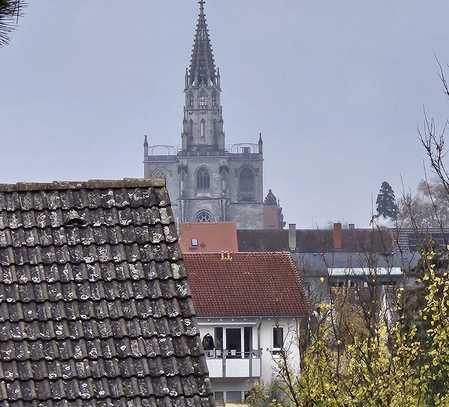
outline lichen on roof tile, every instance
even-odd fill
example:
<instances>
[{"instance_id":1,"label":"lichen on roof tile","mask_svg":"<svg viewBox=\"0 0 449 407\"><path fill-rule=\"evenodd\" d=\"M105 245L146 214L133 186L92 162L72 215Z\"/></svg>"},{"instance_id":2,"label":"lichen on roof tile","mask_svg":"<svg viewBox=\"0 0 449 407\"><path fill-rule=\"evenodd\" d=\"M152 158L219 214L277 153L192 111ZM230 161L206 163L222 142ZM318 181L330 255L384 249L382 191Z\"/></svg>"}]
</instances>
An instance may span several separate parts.
<instances>
[{"instance_id":1,"label":"lichen on roof tile","mask_svg":"<svg viewBox=\"0 0 449 407\"><path fill-rule=\"evenodd\" d=\"M6 407L137 406L213 406L213 400L186 275L182 262L169 197L163 180L128 180L117 181L58 182L41 184L27 183L0 186L0 369L4 374L0 384L0 404Z\"/></svg>"}]
</instances>

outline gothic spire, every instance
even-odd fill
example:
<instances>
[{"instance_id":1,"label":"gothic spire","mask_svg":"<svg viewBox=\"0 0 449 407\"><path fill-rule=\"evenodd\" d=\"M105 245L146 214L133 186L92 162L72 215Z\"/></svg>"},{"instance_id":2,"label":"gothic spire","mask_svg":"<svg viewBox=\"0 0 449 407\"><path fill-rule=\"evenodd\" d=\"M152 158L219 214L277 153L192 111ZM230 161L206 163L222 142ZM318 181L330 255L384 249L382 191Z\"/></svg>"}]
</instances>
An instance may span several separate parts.
<instances>
[{"instance_id":1,"label":"gothic spire","mask_svg":"<svg viewBox=\"0 0 449 407\"><path fill-rule=\"evenodd\" d=\"M189 85L207 85L212 84L216 85L217 76L212 47L210 40L204 8L205 0L199 0L199 14L196 29L189 72Z\"/></svg>"}]
</instances>

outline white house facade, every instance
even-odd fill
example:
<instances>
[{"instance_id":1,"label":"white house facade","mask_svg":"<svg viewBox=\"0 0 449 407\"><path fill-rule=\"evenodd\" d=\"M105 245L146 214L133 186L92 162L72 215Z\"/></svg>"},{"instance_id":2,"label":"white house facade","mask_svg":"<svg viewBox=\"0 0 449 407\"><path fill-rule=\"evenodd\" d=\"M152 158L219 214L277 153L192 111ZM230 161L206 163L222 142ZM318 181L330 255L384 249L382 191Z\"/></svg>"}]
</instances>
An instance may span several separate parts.
<instances>
[{"instance_id":1,"label":"white house facade","mask_svg":"<svg viewBox=\"0 0 449 407\"><path fill-rule=\"evenodd\" d=\"M301 321L307 314L307 306L301 282L295 264L288 253L235 253L231 254L209 253L207 254L189 254L184 257L188 273L203 346L206 352L207 364L214 394L217 401L230 402L244 401L246 393L258 382L269 384L275 375L281 351L288 352L290 367L299 373L300 360L299 339Z\"/></svg>"},{"instance_id":2,"label":"white house facade","mask_svg":"<svg viewBox=\"0 0 449 407\"><path fill-rule=\"evenodd\" d=\"M299 371L300 358L298 345L299 319L291 318L278 319L266 317L267 318L199 318L200 335L203 339L209 335L213 338L214 348L206 350L207 364L215 397L218 401L233 402L243 401L247 392L258 382L270 383L276 372L279 352L287 346L290 350L289 359L294 369Z\"/></svg>"}]
</instances>

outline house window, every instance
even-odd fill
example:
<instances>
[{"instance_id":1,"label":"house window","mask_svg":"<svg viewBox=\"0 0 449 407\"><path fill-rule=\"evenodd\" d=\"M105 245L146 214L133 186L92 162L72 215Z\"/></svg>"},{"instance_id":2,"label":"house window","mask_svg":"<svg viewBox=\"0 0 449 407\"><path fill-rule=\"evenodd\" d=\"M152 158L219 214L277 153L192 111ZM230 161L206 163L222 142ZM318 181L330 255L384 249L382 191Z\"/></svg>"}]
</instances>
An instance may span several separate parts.
<instances>
[{"instance_id":1,"label":"house window","mask_svg":"<svg viewBox=\"0 0 449 407\"><path fill-rule=\"evenodd\" d=\"M215 392L214 394L215 400L221 402L219 401L224 402L224 392L220 391L219 392Z\"/></svg>"},{"instance_id":2,"label":"house window","mask_svg":"<svg viewBox=\"0 0 449 407\"><path fill-rule=\"evenodd\" d=\"M207 191L209 190L210 186L210 177L209 172L204 168L200 168L197 174L197 190L202 192Z\"/></svg>"},{"instance_id":3,"label":"house window","mask_svg":"<svg viewBox=\"0 0 449 407\"><path fill-rule=\"evenodd\" d=\"M279 350L283 348L284 343L283 328L281 327L274 327L273 330L273 349Z\"/></svg>"},{"instance_id":4,"label":"house window","mask_svg":"<svg viewBox=\"0 0 449 407\"><path fill-rule=\"evenodd\" d=\"M226 328L225 334L226 342L226 349L228 358L242 358L242 335L241 328Z\"/></svg>"},{"instance_id":5,"label":"house window","mask_svg":"<svg viewBox=\"0 0 449 407\"><path fill-rule=\"evenodd\" d=\"M193 238L192 240L191 238L191 247L193 248L197 248L199 244L198 239Z\"/></svg>"},{"instance_id":6,"label":"house window","mask_svg":"<svg viewBox=\"0 0 449 407\"><path fill-rule=\"evenodd\" d=\"M230 403L241 403L242 401L242 392L238 391L227 391L226 394L226 401Z\"/></svg>"},{"instance_id":7,"label":"house window","mask_svg":"<svg viewBox=\"0 0 449 407\"><path fill-rule=\"evenodd\" d=\"M212 216L208 211L204 210L201 211L197 213L199 214L196 215L196 219L198 223L211 223L212 221Z\"/></svg>"},{"instance_id":8,"label":"house window","mask_svg":"<svg viewBox=\"0 0 449 407\"><path fill-rule=\"evenodd\" d=\"M199 104L200 108L206 108L207 106L207 96L205 95L201 95L199 99Z\"/></svg>"},{"instance_id":9,"label":"house window","mask_svg":"<svg viewBox=\"0 0 449 407\"><path fill-rule=\"evenodd\" d=\"M252 334L253 336L252 327L244 327L244 356L245 358L249 358L253 351Z\"/></svg>"},{"instance_id":10,"label":"house window","mask_svg":"<svg viewBox=\"0 0 449 407\"><path fill-rule=\"evenodd\" d=\"M215 327L214 330L214 336L215 346L217 350L223 351L223 328L221 327Z\"/></svg>"},{"instance_id":11,"label":"house window","mask_svg":"<svg viewBox=\"0 0 449 407\"><path fill-rule=\"evenodd\" d=\"M255 198L255 178L252 170L248 168L244 168L240 173L239 180L239 188L240 200L245 201L253 201Z\"/></svg>"}]
</instances>

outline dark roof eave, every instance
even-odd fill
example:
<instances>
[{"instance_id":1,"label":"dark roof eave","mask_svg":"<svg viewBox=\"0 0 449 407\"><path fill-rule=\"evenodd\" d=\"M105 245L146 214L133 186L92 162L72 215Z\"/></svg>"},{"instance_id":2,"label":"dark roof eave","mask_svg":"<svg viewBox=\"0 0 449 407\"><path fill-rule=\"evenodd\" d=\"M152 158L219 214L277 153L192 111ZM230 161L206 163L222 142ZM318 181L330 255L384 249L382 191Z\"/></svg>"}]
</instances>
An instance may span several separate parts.
<instances>
[{"instance_id":1,"label":"dark roof eave","mask_svg":"<svg viewBox=\"0 0 449 407\"><path fill-rule=\"evenodd\" d=\"M229 319L236 318L254 318L258 319L265 318L269 319L274 318L304 318L308 317L309 314L300 314L302 315L294 314L290 314L268 315L264 315L266 314L260 315L222 315L224 314L216 315L201 315L197 313L196 317L200 319L209 318Z\"/></svg>"}]
</instances>

